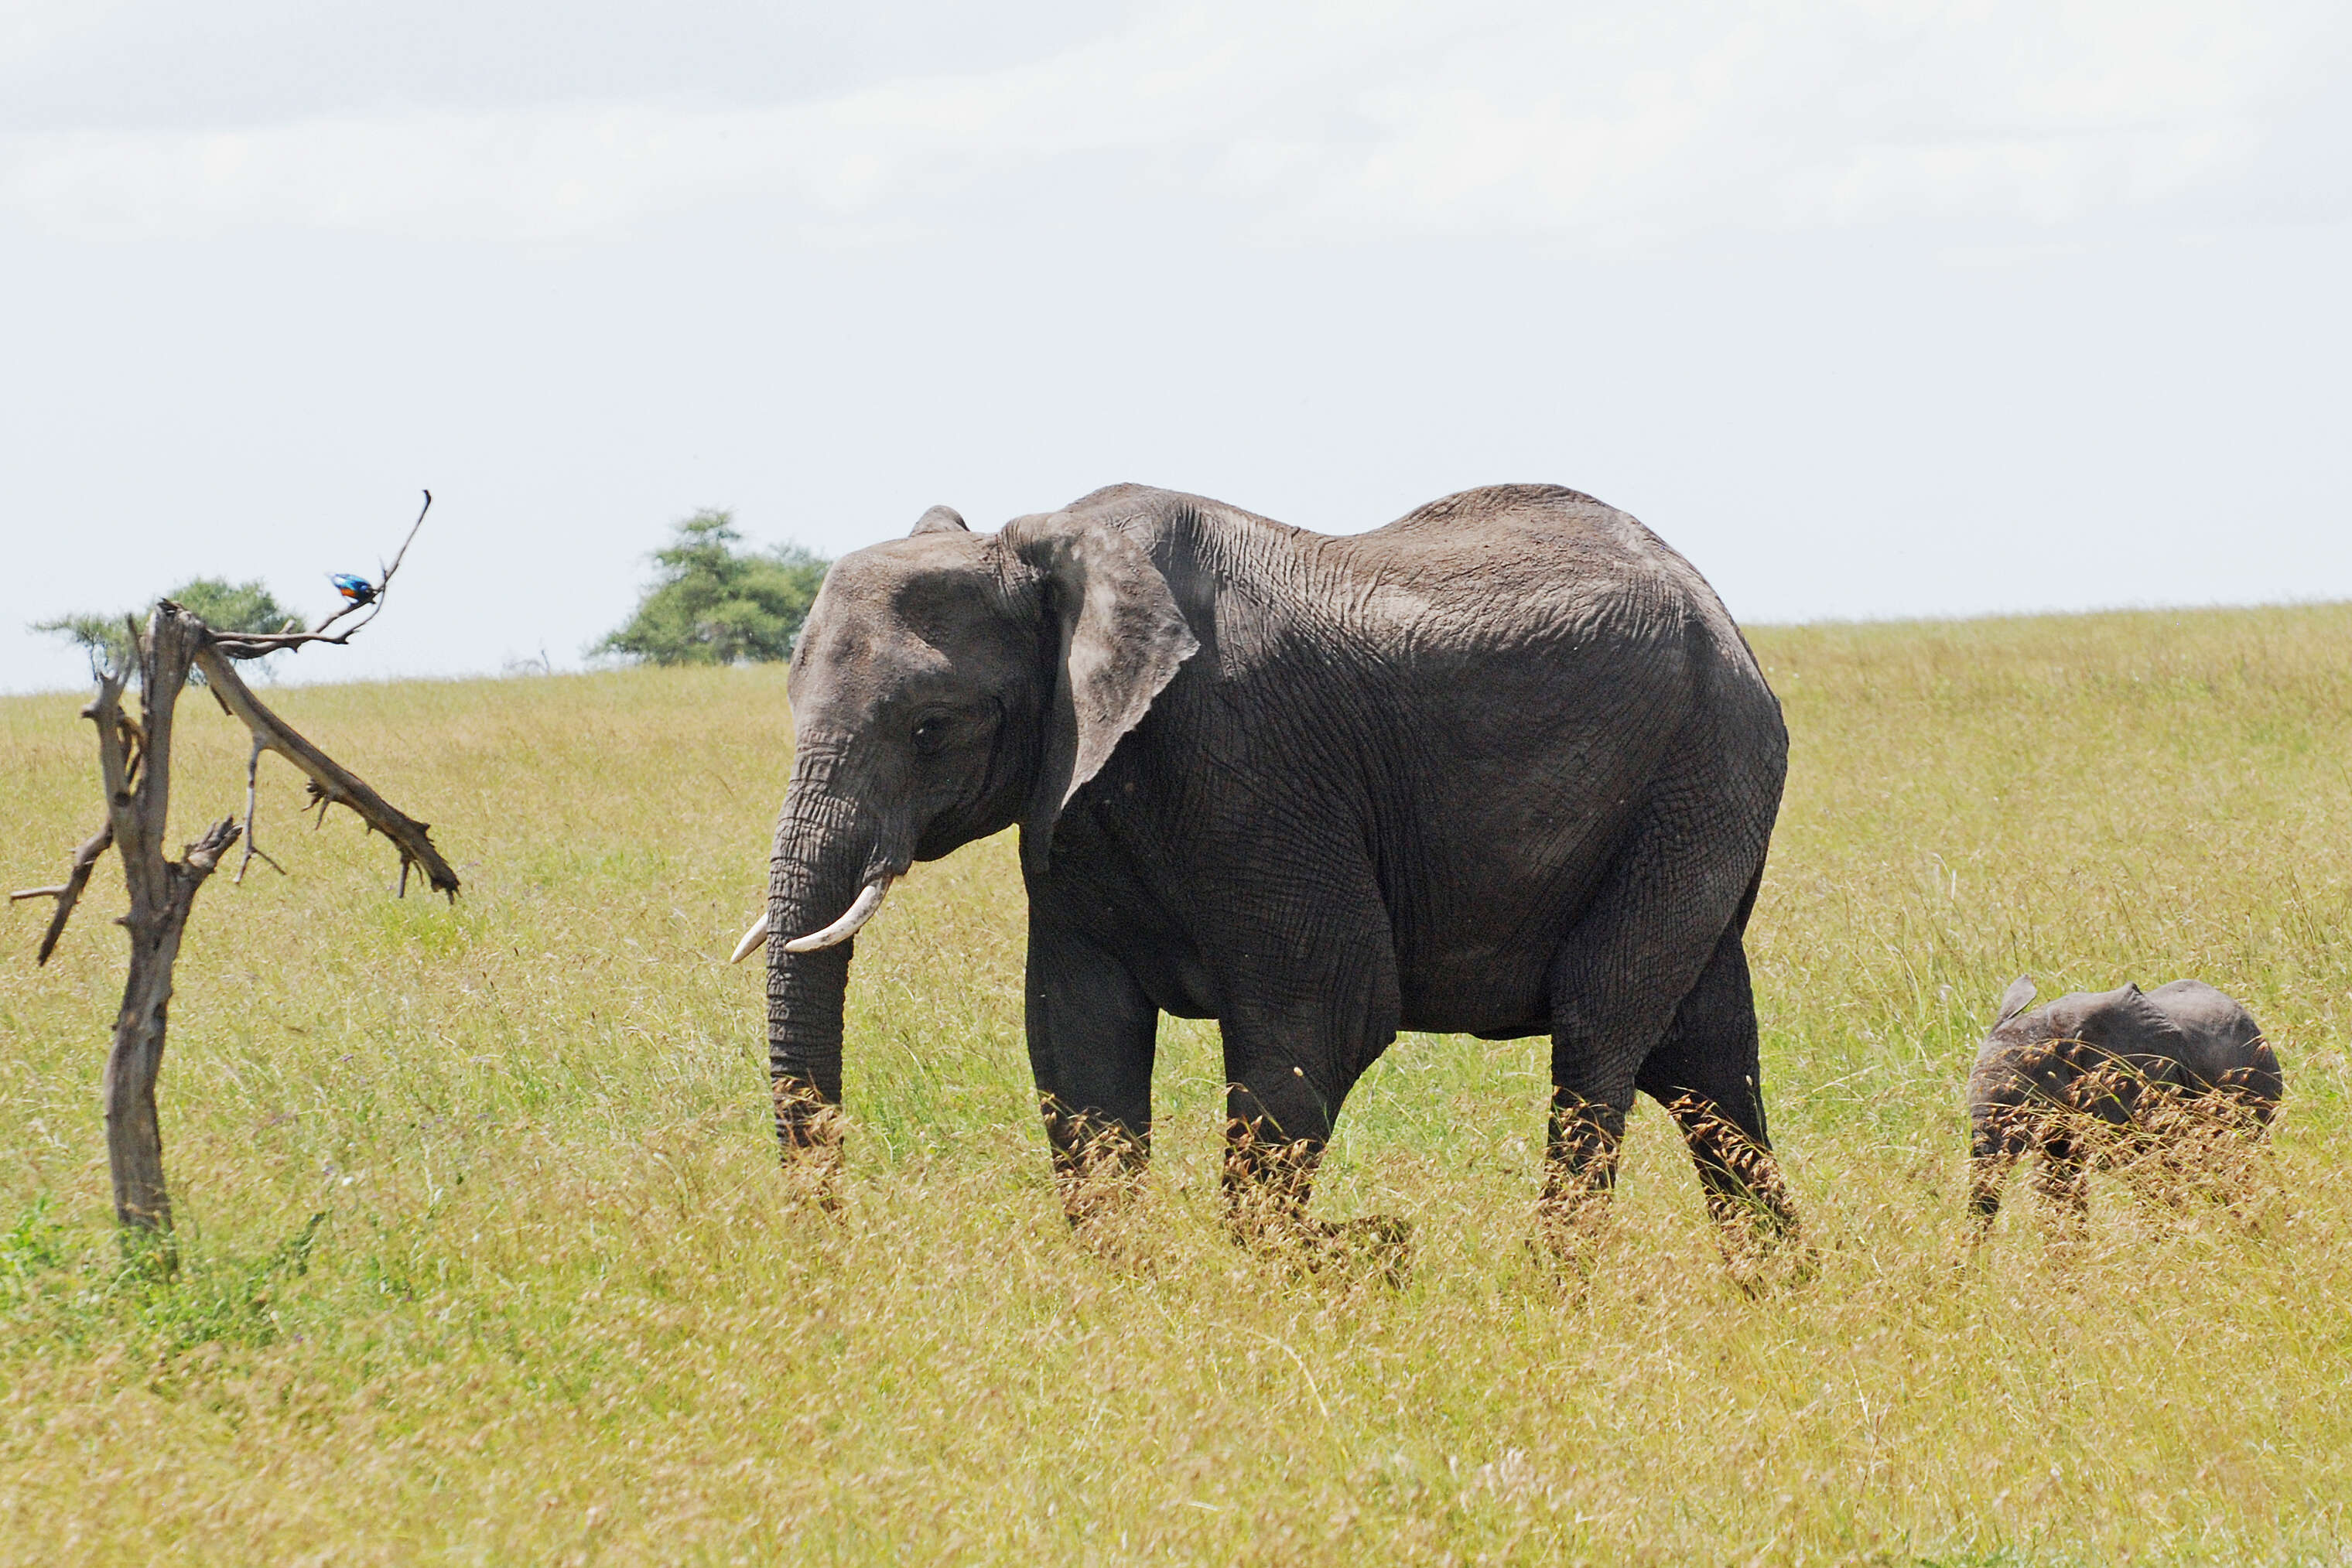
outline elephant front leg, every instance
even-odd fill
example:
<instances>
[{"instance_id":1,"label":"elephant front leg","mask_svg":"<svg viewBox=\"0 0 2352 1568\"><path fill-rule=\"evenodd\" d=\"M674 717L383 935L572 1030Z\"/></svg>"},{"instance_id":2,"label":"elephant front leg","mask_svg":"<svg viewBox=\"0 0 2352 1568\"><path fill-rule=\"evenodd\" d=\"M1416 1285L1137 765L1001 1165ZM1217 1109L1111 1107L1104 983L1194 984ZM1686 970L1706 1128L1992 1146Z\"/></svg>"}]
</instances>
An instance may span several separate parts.
<instances>
[{"instance_id":1,"label":"elephant front leg","mask_svg":"<svg viewBox=\"0 0 2352 1568\"><path fill-rule=\"evenodd\" d=\"M1231 911L1208 957L1214 970L1227 1087L1223 1188L1235 1239L1301 1245L1310 1268L1353 1256L1370 1260L1396 1279L1405 1270L1405 1223L1371 1216L1339 1227L1315 1223L1307 1218L1316 1176L1342 1103L1361 1072L1393 1040L1402 1013L1395 938L1360 830L1345 825L1253 852L1245 867L1226 867L1215 884L1214 907Z\"/></svg>"},{"instance_id":2,"label":"elephant front leg","mask_svg":"<svg viewBox=\"0 0 2352 1568\"><path fill-rule=\"evenodd\" d=\"M1300 1063L1278 1061L1236 1061L1229 1042L1226 1144L1223 1177L1230 1222L1237 1237L1246 1241L1303 1234L1316 1172L1330 1134L1333 1108Z\"/></svg>"},{"instance_id":3,"label":"elephant front leg","mask_svg":"<svg viewBox=\"0 0 2352 1568\"><path fill-rule=\"evenodd\" d=\"M1368 865L1353 868L1352 896L1335 899L1328 889L1298 889L1273 907L1317 911L1315 941L1302 946L1298 930L1287 925L1236 933L1235 946L1253 955L1283 954L1282 962L1237 962L1224 978L1225 1010L1220 1020L1228 1083L1224 1186L1235 1235L1244 1240L1274 1237L1325 1239L1338 1233L1306 1220L1315 1176L1342 1103L1360 1071L1393 1040L1401 1010L1392 939Z\"/></svg>"},{"instance_id":4,"label":"elephant front leg","mask_svg":"<svg viewBox=\"0 0 2352 1568\"><path fill-rule=\"evenodd\" d=\"M1137 1186L1148 1165L1150 1134L1150 1098L1159 1012L1121 963L1080 936L1033 925L1028 962L1026 1022L1031 1060L1060 1197L1073 1225L1120 1204Z\"/></svg>"},{"instance_id":5,"label":"elephant front leg","mask_svg":"<svg viewBox=\"0 0 2352 1568\"><path fill-rule=\"evenodd\" d=\"M2036 1191L2063 1233L2080 1231L2088 1219L2087 1141L2084 1134L2072 1126L2059 1125L2046 1132L2041 1143L2042 1165L2036 1177Z\"/></svg>"},{"instance_id":6,"label":"elephant front leg","mask_svg":"<svg viewBox=\"0 0 2352 1568\"><path fill-rule=\"evenodd\" d=\"M1544 1181L1537 1209L1537 1235L1543 1246L1564 1261L1583 1264L1613 1193L1619 1149L1633 1091L1630 1080L1620 1088L1581 1083L1559 1083L1558 1071L1548 1128Z\"/></svg>"},{"instance_id":7,"label":"elephant front leg","mask_svg":"<svg viewBox=\"0 0 2352 1568\"><path fill-rule=\"evenodd\" d=\"M1969 1179L1968 1208L1979 1240L1989 1232L1999 1212L2002 1190L2012 1171L2032 1146L2034 1137L2030 1116L2023 1107L2006 1103L1986 1103L1972 1108Z\"/></svg>"},{"instance_id":8,"label":"elephant front leg","mask_svg":"<svg viewBox=\"0 0 2352 1568\"><path fill-rule=\"evenodd\" d=\"M1243 1246L1270 1251L1313 1270L1377 1278L1401 1288L1411 1275L1412 1223L1402 1217L1373 1214L1341 1222L1313 1219L1308 1213L1316 1174L1328 1141L1339 1093L1300 1064L1260 1063L1238 1072L1228 1089L1223 1186L1231 1234Z\"/></svg>"}]
</instances>

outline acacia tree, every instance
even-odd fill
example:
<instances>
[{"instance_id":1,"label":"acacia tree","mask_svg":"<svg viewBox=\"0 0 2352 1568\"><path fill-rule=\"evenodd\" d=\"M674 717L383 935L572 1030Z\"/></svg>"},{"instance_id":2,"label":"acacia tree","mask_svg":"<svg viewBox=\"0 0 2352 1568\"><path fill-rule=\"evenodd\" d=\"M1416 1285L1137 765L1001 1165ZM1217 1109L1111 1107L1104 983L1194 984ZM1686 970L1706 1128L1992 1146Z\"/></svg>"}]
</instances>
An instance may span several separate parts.
<instances>
[{"instance_id":1,"label":"acacia tree","mask_svg":"<svg viewBox=\"0 0 2352 1568\"><path fill-rule=\"evenodd\" d=\"M104 1076L105 1120L117 1217L128 1234L144 1232L167 1239L172 1222L154 1093L165 1041L173 967L195 894L241 836L249 860L260 854L254 843L255 780L261 754L275 751L302 771L321 819L331 805L344 805L392 841L400 857L402 894L412 868L422 870L433 889L455 900L459 879L430 841L428 825L405 816L262 704L237 673L235 664L316 643L341 644L373 621L431 502L429 490L415 526L371 592L307 631L245 632L215 628L186 606L168 598L158 601L143 628L127 620L121 654L97 671L98 694L81 713L96 726L107 821L76 850L63 883L14 893L12 901L49 896L56 904L36 961L49 959L98 862L110 848L121 855L129 898L130 964ZM245 818L224 817L172 861L164 853L176 706L194 671L224 710L244 725L252 737ZM141 704L136 719L122 706L125 690L135 678Z\"/></svg>"},{"instance_id":2,"label":"acacia tree","mask_svg":"<svg viewBox=\"0 0 2352 1568\"><path fill-rule=\"evenodd\" d=\"M214 632L271 633L299 629L300 623L257 579L236 584L220 578L198 577L162 595L197 615ZM31 630L60 635L87 651L94 670L105 667L130 668L133 658L132 633L126 624L135 615L78 613L34 622Z\"/></svg>"},{"instance_id":3,"label":"acacia tree","mask_svg":"<svg viewBox=\"0 0 2352 1568\"><path fill-rule=\"evenodd\" d=\"M672 543L653 554L658 573L629 622L591 647L591 654L616 654L659 664L729 664L786 660L830 562L800 546L782 545L764 551L740 549L742 538L729 511L705 509L677 524Z\"/></svg>"}]
</instances>

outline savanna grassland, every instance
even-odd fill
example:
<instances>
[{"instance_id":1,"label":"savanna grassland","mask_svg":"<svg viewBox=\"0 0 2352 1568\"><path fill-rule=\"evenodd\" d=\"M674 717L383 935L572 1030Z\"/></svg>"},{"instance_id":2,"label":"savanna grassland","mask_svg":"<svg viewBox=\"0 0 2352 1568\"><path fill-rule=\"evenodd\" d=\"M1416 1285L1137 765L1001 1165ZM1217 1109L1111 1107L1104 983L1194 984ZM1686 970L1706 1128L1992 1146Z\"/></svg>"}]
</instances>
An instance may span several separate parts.
<instances>
[{"instance_id":1,"label":"savanna grassland","mask_svg":"<svg viewBox=\"0 0 2352 1568\"><path fill-rule=\"evenodd\" d=\"M20 905L0 929L0 1559L15 1562L2342 1563L2352 1557L2352 606L1759 632L1795 739L1790 793L1753 932L1773 1127L1820 1260L1816 1277L1750 1301L1726 1278L1675 1138L1654 1105L1635 1113L1615 1221L1581 1287L1528 1252L1545 1086L1543 1044L1406 1037L1350 1100L1317 1205L1328 1217L1397 1213L1417 1228L1409 1281L1304 1270L1237 1249L1220 1227L1213 1028L1165 1026L1155 1176L1134 1210L1074 1237L1051 1192L1020 1039L1023 897L1004 839L919 869L859 942L848 1032L851 1175L836 1218L792 1207L773 1166L757 970L722 963L757 904L790 739L778 668L279 689L289 716L434 830L467 882L458 903L391 898L392 855L343 813L309 829L291 769L266 764L261 841L291 870L206 886L189 930L162 1102L184 1261L168 1284L116 1260L96 1089L124 960L110 871L47 970L30 961L47 904ZM2021 971L2054 991L2200 975L2248 1000L2284 1059L2289 1099L2261 1186L2242 1203L2168 1206L2097 1177L2087 1228L2060 1236L2020 1186L1983 1249L1965 1246L1959 1084L2002 985ZM89 728L66 695L0 700L0 877L46 883L99 818ZM242 802L243 735L195 692L183 706L180 838Z\"/></svg>"}]
</instances>

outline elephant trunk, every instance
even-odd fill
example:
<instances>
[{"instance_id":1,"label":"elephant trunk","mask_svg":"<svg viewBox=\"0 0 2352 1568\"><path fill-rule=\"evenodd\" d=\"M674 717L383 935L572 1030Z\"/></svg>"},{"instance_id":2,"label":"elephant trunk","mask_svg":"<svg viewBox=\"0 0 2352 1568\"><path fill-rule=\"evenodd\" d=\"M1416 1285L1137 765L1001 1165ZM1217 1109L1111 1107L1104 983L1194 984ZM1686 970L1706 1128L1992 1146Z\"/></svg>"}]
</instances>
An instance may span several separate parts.
<instances>
[{"instance_id":1,"label":"elephant trunk","mask_svg":"<svg viewBox=\"0 0 2352 1568\"><path fill-rule=\"evenodd\" d=\"M811 745L798 754L779 821L772 857L767 922L767 1008L770 1058L779 1136L784 1152L837 1149L845 997L855 939L840 939L813 949L795 938L841 925L856 905L870 915L874 900L865 890L883 885L908 862L894 833L869 803L873 793L856 789L839 748Z\"/></svg>"}]
</instances>

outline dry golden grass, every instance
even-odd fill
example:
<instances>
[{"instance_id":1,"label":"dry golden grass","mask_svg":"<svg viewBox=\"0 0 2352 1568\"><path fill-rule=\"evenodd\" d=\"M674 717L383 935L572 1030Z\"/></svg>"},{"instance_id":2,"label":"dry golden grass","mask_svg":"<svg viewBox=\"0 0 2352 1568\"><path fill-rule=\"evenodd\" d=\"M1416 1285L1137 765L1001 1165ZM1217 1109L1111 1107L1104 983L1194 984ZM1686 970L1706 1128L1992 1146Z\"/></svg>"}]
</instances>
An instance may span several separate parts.
<instances>
[{"instance_id":1,"label":"dry golden grass","mask_svg":"<svg viewBox=\"0 0 2352 1568\"><path fill-rule=\"evenodd\" d=\"M205 890L183 963L163 1108L185 1263L167 1287L114 1263L95 1086L123 962L107 873L48 970L31 967L37 906L0 932L0 1559L90 1562L2344 1562L2352 1533L2352 1203L2345 1021L2352 1005L2352 606L1759 632L1796 738L1791 788L1755 935L1774 1129L1822 1262L1816 1280L1751 1301L1727 1281L1664 1117L1637 1112L1616 1218L1589 1286L1570 1290L1528 1252L1544 1093L1541 1043L1403 1039L1350 1101L1318 1211L1411 1217L1418 1261L1408 1283L1276 1267L1229 1245L1217 1217L1213 1030L1171 1023L1163 1035L1159 1164L1140 1205L1082 1241L1058 1218L1019 1041L1022 896L1004 841L919 871L860 944L850 1023L851 1182L837 1219L783 1204L767 1129L758 975L719 962L755 907L789 737L778 671L684 672L282 691L290 716L435 830L468 882L457 906L388 897L392 858L345 816L309 831L290 771L268 773L263 841L294 872ZM2103 1176L2079 1234L2056 1236L2019 1185L1984 1249L1967 1250L1959 1086L2000 987L2021 970L2056 991L2197 974L2247 1000L2281 1050L2288 1102L2252 1205L2150 1204ZM47 882L96 818L91 744L70 697L0 701L0 877ZM190 831L241 798L240 733L191 696L179 800Z\"/></svg>"}]
</instances>

